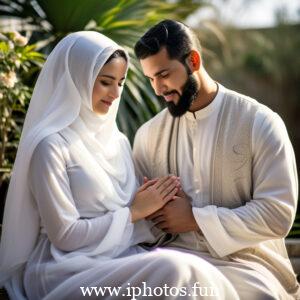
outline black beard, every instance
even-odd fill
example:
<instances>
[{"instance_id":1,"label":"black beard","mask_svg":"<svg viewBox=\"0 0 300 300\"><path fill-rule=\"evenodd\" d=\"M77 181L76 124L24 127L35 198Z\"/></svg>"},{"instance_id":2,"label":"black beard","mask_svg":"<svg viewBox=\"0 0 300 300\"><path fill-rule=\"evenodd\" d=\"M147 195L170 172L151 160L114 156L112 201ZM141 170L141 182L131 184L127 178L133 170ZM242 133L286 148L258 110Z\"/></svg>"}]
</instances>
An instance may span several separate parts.
<instances>
[{"instance_id":1,"label":"black beard","mask_svg":"<svg viewBox=\"0 0 300 300\"><path fill-rule=\"evenodd\" d=\"M192 103L196 98L198 94L199 90L199 86L197 81L194 75L190 74L185 84L183 88L182 95L180 96L177 91L170 91L176 93L179 95L179 100L177 104L176 104L171 101L172 102L167 102L167 106L169 111L173 117L179 117L185 114L189 109Z\"/></svg>"}]
</instances>

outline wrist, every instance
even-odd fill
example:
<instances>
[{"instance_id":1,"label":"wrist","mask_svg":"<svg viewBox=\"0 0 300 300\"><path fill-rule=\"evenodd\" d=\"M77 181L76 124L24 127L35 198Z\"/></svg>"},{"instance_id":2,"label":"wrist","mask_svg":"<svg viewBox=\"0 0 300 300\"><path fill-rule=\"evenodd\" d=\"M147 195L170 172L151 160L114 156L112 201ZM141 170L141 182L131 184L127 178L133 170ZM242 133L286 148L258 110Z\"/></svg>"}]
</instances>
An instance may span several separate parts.
<instances>
[{"instance_id":1,"label":"wrist","mask_svg":"<svg viewBox=\"0 0 300 300\"><path fill-rule=\"evenodd\" d=\"M134 223L141 219L138 214L134 207L130 207L129 210L130 210L131 218L131 222Z\"/></svg>"}]
</instances>

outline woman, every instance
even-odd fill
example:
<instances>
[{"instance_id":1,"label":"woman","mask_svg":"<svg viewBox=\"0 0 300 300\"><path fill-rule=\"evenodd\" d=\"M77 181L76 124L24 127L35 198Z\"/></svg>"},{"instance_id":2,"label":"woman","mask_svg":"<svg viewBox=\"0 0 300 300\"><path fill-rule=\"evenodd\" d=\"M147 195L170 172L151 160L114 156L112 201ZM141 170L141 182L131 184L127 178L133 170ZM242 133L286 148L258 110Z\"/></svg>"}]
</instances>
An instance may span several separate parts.
<instances>
[{"instance_id":1,"label":"woman","mask_svg":"<svg viewBox=\"0 0 300 300\"><path fill-rule=\"evenodd\" d=\"M69 35L60 42L49 56L37 81L26 118L7 196L0 252L0 284L4 285L12 299L83 299L86 287L120 287L127 300L131 298L129 287L142 287L143 282L152 287L185 285L189 287L201 277L200 268L196 268L197 260L187 254L182 254L179 260L176 252L164 250L149 253L135 244L147 240L151 240L152 236L143 222L144 218L159 209L178 192L178 180L172 176L149 181L136 192L137 186L129 144L124 135L120 133L116 125L116 117L120 94L127 70L128 58L123 49L106 37L96 32L77 32ZM100 298L120 299L120 295L105 293ZM177 299L177 294L167 299ZM90 296L97 298L96 293Z\"/></svg>"}]
</instances>

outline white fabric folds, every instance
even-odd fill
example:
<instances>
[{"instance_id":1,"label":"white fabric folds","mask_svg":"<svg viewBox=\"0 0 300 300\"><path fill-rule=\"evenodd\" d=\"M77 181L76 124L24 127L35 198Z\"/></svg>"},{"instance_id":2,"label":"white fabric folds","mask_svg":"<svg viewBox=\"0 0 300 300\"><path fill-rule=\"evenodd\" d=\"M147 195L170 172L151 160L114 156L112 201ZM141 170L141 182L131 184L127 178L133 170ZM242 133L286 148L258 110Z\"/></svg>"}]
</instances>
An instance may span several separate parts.
<instances>
[{"instance_id":1,"label":"white fabric folds","mask_svg":"<svg viewBox=\"0 0 300 300\"><path fill-rule=\"evenodd\" d=\"M59 43L49 56L38 78L28 110L6 199L2 235L0 247L0 286L4 285L8 280L20 278L25 265L36 244L40 229L40 217L29 187L28 175L31 158L38 144L46 137L59 131L72 146L78 160L84 161L85 166L98 178L103 188L102 204L108 211L115 211L119 208L126 207L131 200L137 187L130 150L130 146L126 138L118 129L116 125L116 116L119 104L119 99L115 100L106 115L100 116L92 112L92 91L95 80L103 65L113 52L122 48L111 40L97 32L85 31L70 34ZM101 244L89 255L100 255L102 250L109 253L109 244L104 243L101 250ZM87 206L89 200L87 196Z\"/></svg>"}]
</instances>

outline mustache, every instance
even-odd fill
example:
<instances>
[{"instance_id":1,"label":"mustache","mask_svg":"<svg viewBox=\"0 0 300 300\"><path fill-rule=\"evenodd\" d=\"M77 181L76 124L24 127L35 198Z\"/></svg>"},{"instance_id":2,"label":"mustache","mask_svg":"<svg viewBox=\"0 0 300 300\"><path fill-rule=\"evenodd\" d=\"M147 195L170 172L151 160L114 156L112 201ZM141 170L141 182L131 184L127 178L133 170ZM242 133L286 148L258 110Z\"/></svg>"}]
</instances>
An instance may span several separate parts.
<instances>
[{"instance_id":1,"label":"mustache","mask_svg":"<svg viewBox=\"0 0 300 300\"><path fill-rule=\"evenodd\" d=\"M175 93L179 95L180 97L180 94L175 90L171 90L173 91L170 91L162 93L163 96L167 96L172 94Z\"/></svg>"}]
</instances>

